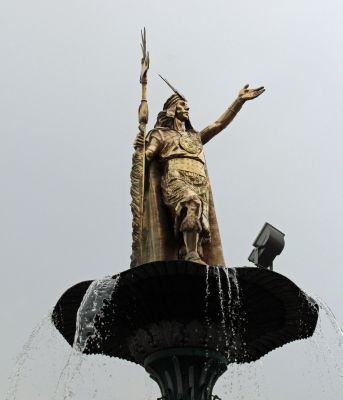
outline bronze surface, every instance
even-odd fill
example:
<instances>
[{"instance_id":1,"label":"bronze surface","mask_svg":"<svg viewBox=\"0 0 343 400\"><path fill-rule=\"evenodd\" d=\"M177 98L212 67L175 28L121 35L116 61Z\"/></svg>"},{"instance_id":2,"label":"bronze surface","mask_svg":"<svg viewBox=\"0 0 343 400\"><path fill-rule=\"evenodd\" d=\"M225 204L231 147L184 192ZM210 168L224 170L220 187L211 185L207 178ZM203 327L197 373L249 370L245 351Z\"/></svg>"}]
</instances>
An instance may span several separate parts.
<instances>
[{"instance_id":1,"label":"bronze surface","mask_svg":"<svg viewBox=\"0 0 343 400\"><path fill-rule=\"evenodd\" d=\"M247 84L240 90L236 99L216 121L199 132L195 131L190 121L187 99L165 79L161 77L174 92L167 100L157 118L154 129L145 134L148 120L148 107L146 94L147 76L149 65L149 55L146 49L145 30L142 36L142 48L143 54L140 80L142 87L142 95L139 111L139 131L134 144L135 149L131 174L131 186L133 222L131 267L133 267L149 262L182 259L200 263L216 265L225 265L219 231L215 213L210 183L206 167L203 146L229 125L246 101L256 98L265 91L264 87L250 89Z\"/></svg>"}]
</instances>

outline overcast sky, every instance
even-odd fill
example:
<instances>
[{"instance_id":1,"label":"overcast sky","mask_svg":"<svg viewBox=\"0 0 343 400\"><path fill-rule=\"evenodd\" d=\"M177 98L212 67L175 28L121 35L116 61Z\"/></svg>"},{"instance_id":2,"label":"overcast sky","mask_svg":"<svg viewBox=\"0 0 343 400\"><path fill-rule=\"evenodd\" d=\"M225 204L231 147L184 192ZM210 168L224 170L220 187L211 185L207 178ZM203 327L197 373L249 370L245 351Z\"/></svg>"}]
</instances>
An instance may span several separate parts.
<instances>
[{"instance_id":1,"label":"overcast sky","mask_svg":"<svg viewBox=\"0 0 343 400\"><path fill-rule=\"evenodd\" d=\"M254 238L266 220L286 233L286 248L275 264L275 269L290 278L310 295L321 296L331 307L339 322L343 323L342 292L342 228L343 206L342 172L343 6L341 0L287 0L206 1L30 0L1 0L0 5L1 72L0 76L1 140L0 150L1 178L1 287L0 398L6 393L16 357L35 326L51 309L64 290L77 282L120 272L129 267L130 241L129 176L133 141L137 131L137 110L139 103L140 29L146 25L151 59L148 92L151 128L170 90L156 74L161 73L188 97L193 126L199 130L215 120L230 104L244 84L266 87L266 92L259 98L245 105L231 125L205 148L227 265L233 266L249 265L247 260ZM223 398L278 400L309 398L313 400L337 399L343 388L341 372L343 351L327 320L323 318L322 327L313 340L292 343L264 357L262 363L241 367L231 367L214 391ZM71 384L76 399L153 400L159 392L142 368L122 361L89 357ZM60 372L69 353L67 345L49 324L45 323L22 367L16 400L52 399Z\"/></svg>"}]
</instances>

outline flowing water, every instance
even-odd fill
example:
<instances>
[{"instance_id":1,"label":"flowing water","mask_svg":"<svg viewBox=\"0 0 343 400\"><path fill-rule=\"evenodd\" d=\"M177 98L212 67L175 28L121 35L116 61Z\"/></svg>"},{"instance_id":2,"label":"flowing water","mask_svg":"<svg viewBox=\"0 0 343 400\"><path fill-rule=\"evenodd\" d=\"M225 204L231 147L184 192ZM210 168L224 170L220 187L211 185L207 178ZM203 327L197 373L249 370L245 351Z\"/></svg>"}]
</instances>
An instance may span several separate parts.
<instances>
[{"instance_id":1,"label":"flowing water","mask_svg":"<svg viewBox=\"0 0 343 400\"><path fill-rule=\"evenodd\" d=\"M249 399L275 399L275 393L278 393L278 399L285 399L294 398L292 391L296 391L297 385L305 386L314 399L338 399L343 391L343 331L329 306L321 298L306 297L310 307L316 307L317 303L320 308L319 319L315 333L309 340L297 341L288 345L283 349L278 349L257 362L242 365L230 364L226 372L215 387L215 392L223 399L233 399L238 400ZM229 310L226 315L231 315L239 319L240 307L240 293L235 269L225 268L224 271L226 276L229 300L227 306ZM234 338L239 336L240 327L238 332L234 332L235 326L226 321L230 334ZM277 369L280 375L278 379L272 382L268 381L267 373L275 376ZM281 366L276 363L277 358L285 360ZM224 285L218 283L219 293ZM294 381L291 386L286 382L290 379ZM235 345L234 341L230 341L230 347ZM301 352L307 352L303 356Z\"/></svg>"},{"instance_id":2,"label":"flowing water","mask_svg":"<svg viewBox=\"0 0 343 400\"><path fill-rule=\"evenodd\" d=\"M227 371L219 380L215 387L215 391L221 399L248 400L254 399L273 400L288 400L292 398L300 398L296 392L307 393L308 398L319 400L336 400L340 398L343 392L343 331L329 306L319 298L315 296L315 300L309 298L309 304L314 306L317 302L320 308L319 318L315 333L311 338L294 342L275 350L256 362L242 365L230 364Z\"/></svg>"},{"instance_id":3,"label":"flowing water","mask_svg":"<svg viewBox=\"0 0 343 400\"><path fill-rule=\"evenodd\" d=\"M205 320L206 326L209 330L211 324L210 322L208 309L209 307L209 298L210 294L209 281L210 265L206 265L206 269L205 286L205 308L204 306ZM206 346L206 356L208 356L208 349ZM207 339L211 340L211 336Z\"/></svg>"},{"instance_id":4,"label":"flowing water","mask_svg":"<svg viewBox=\"0 0 343 400\"><path fill-rule=\"evenodd\" d=\"M209 297L210 293L209 286L209 271L210 267L207 265L206 266L206 271L205 286L206 284L205 291L205 320L208 327L209 327L210 323L209 319L208 306Z\"/></svg>"},{"instance_id":5,"label":"flowing water","mask_svg":"<svg viewBox=\"0 0 343 400\"><path fill-rule=\"evenodd\" d=\"M224 334L225 345L227 349L229 347L228 338L227 328L226 317L226 310L224 304L224 295L222 287L221 276L221 271L222 267L218 266L217 265L216 270L218 289L218 293L220 305L222 319L221 323Z\"/></svg>"},{"instance_id":6,"label":"flowing water","mask_svg":"<svg viewBox=\"0 0 343 400\"><path fill-rule=\"evenodd\" d=\"M262 386L261 382L264 381L262 362L254 362L256 363L244 364L230 364L226 372L217 384L217 393L219 393L219 397L224 400L266 400L265 396L262 395Z\"/></svg>"},{"instance_id":7,"label":"flowing water","mask_svg":"<svg viewBox=\"0 0 343 400\"><path fill-rule=\"evenodd\" d=\"M210 286L214 292L211 297L212 301L218 301L221 319L220 323L223 334L223 337L226 349L232 349L237 350L237 346L239 346L241 342L241 337L239 323L241 317L240 310L241 301L236 269L219 266L206 266L205 285L205 300L204 304L205 324L209 327L211 323L209 316Z\"/></svg>"},{"instance_id":8,"label":"flowing water","mask_svg":"<svg viewBox=\"0 0 343 400\"><path fill-rule=\"evenodd\" d=\"M224 400L275 400L275 393L279 400L292 398L287 391L290 386L302 385L312 399L329 400L338 399L343 391L343 331L330 308L322 299L315 297L315 302L308 296L309 304L313 306L317 303L320 307L318 324L314 335L308 340L294 342L281 349L276 350L258 362L243 365L231 364L226 372L215 387L214 393ZM118 386L127 386L128 382L119 378L118 373L122 368L120 362L106 358L105 362L101 356L97 358L87 357L87 361L83 365L84 357L81 352L87 347L88 338L97 338L98 333L94 325L95 316L101 315L104 301L111 299L119 282L110 277L94 282L87 291L80 306L77 317L77 326L74 342L74 348L70 351L57 385L50 395L44 397L55 399L90 398L94 400L118 399L117 393L121 390ZM30 396L23 392L22 386L29 385L43 374L36 366L32 367L31 376L29 366L40 361L43 368L47 369L47 358L40 360L37 352L46 353L52 361L51 354L58 338L49 339L49 344L45 337L52 334L46 330L56 331L51 322L50 312L35 328L17 358L14 373L11 378L10 387L5 399L10 400L33 398L40 398L40 396ZM210 295L217 295L210 290L210 281L216 280L217 284L211 286L211 290L218 291L218 301L223 317L222 321L230 335L230 347L232 344L231 337L240 333L232 331L236 328L226 316L239 314L240 294L235 268L223 268L225 274L210 275L216 269L206 266L205 312L206 323L210 323L208 313ZM155 386L149 387L145 390L152 399L151 390L155 390ZM99 388L99 379L108 382ZM133 380L136 372L130 364ZM83 395L84 386L89 387L88 391ZM143 392L142 399L148 397ZM117 388L113 392L112 384ZM279 374L279 380L274 379ZM144 391L144 382L141 389ZM223 292L227 287L227 293ZM57 348L56 353L61 351Z\"/></svg>"},{"instance_id":9,"label":"flowing water","mask_svg":"<svg viewBox=\"0 0 343 400\"><path fill-rule=\"evenodd\" d=\"M87 341L91 338L95 338L98 334L94 324L96 315L101 317L102 313L101 310L105 301L109 302L114 294L119 282L120 276L119 274L114 280L110 277L95 281L91 284L83 298L82 302L77 313L76 329L73 347L80 352L83 352L87 345Z\"/></svg>"},{"instance_id":10,"label":"flowing water","mask_svg":"<svg viewBox=\"0 0 343 400\"><path fill-rule=\"evenodd\" d=\"M333 312L326 302L319 297L316 297L315 301L316 301L319 306L321 310L323 310L326 315L332 327L336 333L338 338L338 342L340 347L343 346L343 330L339 324Z\"/></svg>"},{"instance_id":11,"label":"flowing water","mask_svg":"<svg viewBox=\"0 0 343 400\"><path fill-rule=\"evenodd\" d=\"M238 284L237 273L235 268L223 268L225 275L226 279L227 291L227 314L231 316L228 322L227 320L227 329L230 335L229 346L237 352L237 346L241 341L242 333L239 327L240 313L241 304L240 293L239 285Z\"/></svg>"},{"instance_id":12,"label":"flowing water","mask_svg":"<svg viewBox=\"0 0 343 400\"><path fill-rule=\"evenodd\" d=\"M22 376L24 372L26 364L30 356L30 353L36 349L39 344L40 335L44 331L47 326L51 324L51 312L49 312L36 326L23 346L21 350L16 359L13 373L10 377L9 389L6 395L6 400L12 400L16 399L18 390Z\"/></svg>"},{"instance_id":13,"label":"flowing water","mask_svg":"<svg viewBox=\"0 0 343 400\"><path fill-rule=\"evenodd\" d=\"M114 279L108 277L98 280L93 281L87 290L83 298L77 313L76 328L73 347L70 352L68 359L61 373L57 383L54 398L57 399L61 384L64 380L63 387L63 400L71 399L74 395L72 388L75 378L80 372L84 358L83 351L86 349L88 340L97 338L99 334L95 325L95 319L97 316L101 318L102 312L102 308L105 302L111 301L113 295L114 295L119 282L120 277L119 275ZM96 396L96 390L92 396Z\"/></svg>"},{"instance_id":14,"label":"flowing water","mask_svg":"<svg viewBox=\"0 0 343 400\"><path fill-rule=\"evenodd\" d=\"M322 372L321 379L326 382L330 381L333 382L338 376L342 385L341 387L343 391L343 331L330 307L319 297L315 297L315 301L320 306L320 311L317 325L315 333L310 339L311 343L314 348L314 352L315 362L322 364Z\"/></svg>"}]
</instances>

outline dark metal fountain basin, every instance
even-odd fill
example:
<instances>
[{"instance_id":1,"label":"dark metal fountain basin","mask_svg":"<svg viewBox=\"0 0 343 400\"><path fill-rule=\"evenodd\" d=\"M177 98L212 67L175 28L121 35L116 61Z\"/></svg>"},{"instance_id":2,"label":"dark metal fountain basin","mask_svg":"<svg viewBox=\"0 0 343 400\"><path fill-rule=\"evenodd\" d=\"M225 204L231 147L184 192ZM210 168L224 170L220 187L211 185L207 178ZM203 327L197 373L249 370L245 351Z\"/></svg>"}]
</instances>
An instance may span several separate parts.
<instances>
[{"instance_id":1,"label":"dark metal fountain basin","mask_svg":"<svg viewBox=\"0 0 343 400\"><path fill-rule=\"evenodd\" d=\"M314 332L318 316L318 306L289 279L278 273L253 267L229 268L209 266L183 261L172 261L150 263L122 272L111 300L103 305L101 317L96 317L95 324L98 335L88 340L84 353L91 354L101 354L121 358L144 366L144 362L149 356L162 350L177 348L185 348L203 349L224 355L228 362L244 363L256 360L274 349L294 340L310 337ZM55 307L52 318L55 325L69 344L73 344L75 333L77 311L84 295L92 281L86 281L75 285L66 291L59 300Z\"/></svg>"}]
</instances>

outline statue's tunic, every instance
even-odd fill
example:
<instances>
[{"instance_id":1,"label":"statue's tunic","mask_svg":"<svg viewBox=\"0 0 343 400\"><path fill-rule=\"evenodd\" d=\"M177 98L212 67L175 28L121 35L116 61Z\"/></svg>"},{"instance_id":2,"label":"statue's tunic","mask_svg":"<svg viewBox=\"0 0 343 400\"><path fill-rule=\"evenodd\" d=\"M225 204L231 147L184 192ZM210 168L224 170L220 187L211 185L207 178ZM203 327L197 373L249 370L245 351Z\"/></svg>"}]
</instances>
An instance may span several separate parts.
<instances>
[{"instance_id":1,"label":"statue's tunic","mask_svg":"<svg viewBox=\"0 0 343 400\"><path fill-rule=\"evenodd\" d=\"M214 208L213 199L208 177L200 134L194 131L178 132L169 128L159 127L148 132L145 150L146 155L144 188L143 225L141 248L141 255L135 266L149 262L175 260L180 259L180 249L183 244L183 236L180 231L180 212L184 203L191 199L201 206L199 218L201 225L201 243L203 255L202 259L209 265L225 265L218 226Z\"/></svg>"},{"instance_id":2,"label":"statue's tunic","mask_svg":"<svg viewBox=\"0 0 343 400\"><path fill-rule=\"evenodd\" d=\"M183 132L179 132L171 129L154 129L148 136L148 141L146 149L146 155L148 160L155 158L160 164L162 168L161 186L164 203L167 205L174 219L174 234L177 236L180 230L181 216L182 210L188 202L193 201L198 205L201 228L200 236L203 242L210 242L209 215L209 186L202 143L199 133L191 130Z\"/></svg>"}]
</instances>

